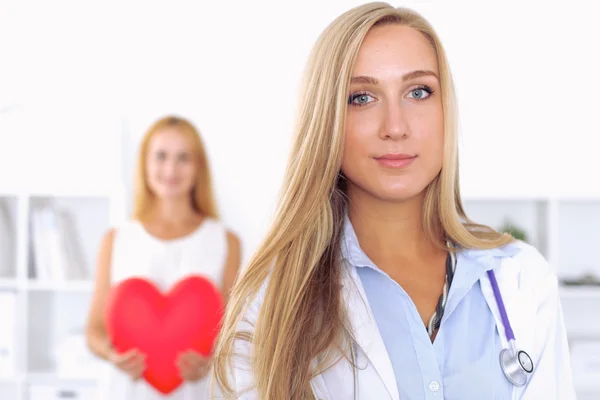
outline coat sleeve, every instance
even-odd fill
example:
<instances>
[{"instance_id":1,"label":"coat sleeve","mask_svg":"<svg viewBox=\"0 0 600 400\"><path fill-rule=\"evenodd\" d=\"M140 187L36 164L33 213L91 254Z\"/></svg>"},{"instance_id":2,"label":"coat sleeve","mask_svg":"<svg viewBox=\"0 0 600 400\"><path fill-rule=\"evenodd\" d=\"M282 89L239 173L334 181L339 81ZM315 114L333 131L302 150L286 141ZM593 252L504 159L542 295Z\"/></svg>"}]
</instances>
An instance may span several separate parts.
<instances>
[{"instance_id":1,"label":"coat sleeve","mask_svg":"<svg viewBox=\"0 0 600 400\"><path fill-rule=\"evenodd\" d=\"M572 375L569 348L561 303L559 295L558 279L541 255L537 254L537 261L544 267L535 273L533 294L536 298L537 306L534 341L535 351L539 356L533 373L519 398L523 400L576 400L576 395Z\"/></svg>"}]
</instances>

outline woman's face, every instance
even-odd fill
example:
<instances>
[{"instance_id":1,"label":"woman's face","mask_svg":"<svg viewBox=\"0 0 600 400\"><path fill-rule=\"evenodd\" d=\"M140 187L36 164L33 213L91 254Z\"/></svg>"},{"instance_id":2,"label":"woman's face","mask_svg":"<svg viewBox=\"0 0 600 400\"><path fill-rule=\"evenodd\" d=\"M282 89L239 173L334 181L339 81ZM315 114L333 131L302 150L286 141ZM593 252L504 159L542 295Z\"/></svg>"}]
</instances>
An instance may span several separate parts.
<instances>
[{"instance_id":1,"label":"woman's face","mask_svg":"<svg viewBox=\"0 0 600 400\"><path fill-rule=\"evenodd\" d=\"M367 35L359 51L351 79L347 113L342 171L348 179L350 191L362 191L381 200L392 201L403 201L421 193L440 171L442 166L444 131L438 65L434 48L420 32L408 27L396 24L372 28Z\"/></svg>"},{"instance_id":2,"label":"woman's face","mask_svg":"<svg viewBox=\"0 0 600 400\"><path fill-rule=\"evenodd\" d=\"M157 197L165 199L173 199L188 196L195 184L197 163L196 165L195 154L191 141L183 134L175 128L167 128L154 134L149 143L146 167L147 179L149 187Z\"/></svg>"}]
</instances>

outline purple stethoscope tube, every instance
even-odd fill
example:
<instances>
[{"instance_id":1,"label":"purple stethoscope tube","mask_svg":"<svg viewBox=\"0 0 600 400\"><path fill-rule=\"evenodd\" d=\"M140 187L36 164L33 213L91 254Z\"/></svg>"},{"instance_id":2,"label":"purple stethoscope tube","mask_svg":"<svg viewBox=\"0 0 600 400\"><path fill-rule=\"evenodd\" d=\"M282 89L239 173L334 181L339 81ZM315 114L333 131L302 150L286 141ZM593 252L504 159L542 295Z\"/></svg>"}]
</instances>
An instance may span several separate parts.
<instances>
[{"instance_id":1,"label":"purple stethoscope tube","mask_svg":"<svg viewBox=\"0 0 600 400\"><path fill-rule=\"evenodd\" d=\"M500 362L502 370L505 375L510 382L517 386L523 386L527 383L528 375L533 372L533 363L529 355L524 350L519 350L516 344L515 336L510 323L500 291L498 283L495 274L493 270L488 270L487 272L498 308L505 333L506 339L510 347L509 349L503 349L500 354Z\"/></svg>"}]
</instances>

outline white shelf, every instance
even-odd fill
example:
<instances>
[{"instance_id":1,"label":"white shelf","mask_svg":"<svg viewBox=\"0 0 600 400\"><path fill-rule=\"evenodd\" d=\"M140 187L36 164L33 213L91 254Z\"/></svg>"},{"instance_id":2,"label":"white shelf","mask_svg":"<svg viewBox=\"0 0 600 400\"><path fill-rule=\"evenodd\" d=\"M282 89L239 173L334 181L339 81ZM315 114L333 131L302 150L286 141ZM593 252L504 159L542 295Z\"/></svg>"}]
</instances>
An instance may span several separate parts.
<instances>
[{"instance_id":1,"label":"white shelf","mask_svg":"<svg viewBox=\"0 0 600 400\"><path fill-rule=\"evenodd\" d=\"M95 378L92 376L87 377L71 376L62 376L53 372L49 371L50 372L32 372L28 374L22 378L24 382L28 383L43 384L59 384L67 382L68 383L95 384Z\"/></svg>"},{"instance_id":2,"label":"white shelf","mask_svg":"<svg viewBox=\"0 0 600 400\"><path fill-rule=\"evenodd\" d=\"M6 395L12 400L24 400L31 397L32 390L53 392L80 387L93 387L98 374L94 365L60 369L61 364L58 357L64 357L69 366L74 360L68 361L71 354L76 355L88 350L84 339L85 325L94 286L96 255L103 234L124 216L122 190L99 186L91 182L87 186L67 187L62 188L38 186L33 190L26 191L14 190L0 195L0 203L8 210L13 221L13 257L7 265L15 265L9 273L0 274L0 292L15 293L14 314L16 319L7 323L15 329L15 347L13 356L15 376L0 376L0 400ZM60 262L50 268L51 274L41 278L37 276L40 271L36 263L36 238L32 219L33 211L49 204L57 210L62 210L70 216L71 236L76 237L75 245L81 254L78 258L83 269L81 277L54 279L55 272L60 270ZM66 344L68 350L58 349Z\"/></svg>"},{"instance_id":3,"label":"white shelf","mask_svg":"<svg viewBox=\"0 0 600 400\"><path fill-rule=\"evenodd\" d=\"M74 241L74 245L79 249L82 259L76 265L77 269L81 269L82 277L92 279L95 267L96 251L103 235L110 226L111 212L111 200L107 197L88 196L66 197L31 196L29 202L29 227L34 228L34 213L48 207L55 208L58 212L66 210L64 221L71 229L67 238ZM40 272L36 270L37 264L34 259L30 259L28 271L29 278L47 278L37 274ZM35 232L29 231L29 244L32 246L35 240Z\"/></svg>"},{"instance_id":4,"label":"white shelf","mask_svg":"<svg viewBox=\"0 0 600 400\"><path fill-rule=\"evenodd\" d=\"M53 280L40 281L33 279L26 280L12 279L0 279L0 290L17 291L30 291L34 292L38 291L45 292L78 292L89 293L93 291L94 287L94 282L91 280L79 280L51 281Z\"/></svg>"},{"instance_id":5,"label":"white shelf","mask_svg":"<svg viewBox=\"0 0 600 400\"><path fill-rule=\"evenodd\" d=\"M16 279L12 279L9 278L5 279L0 279L0 290L15 290L19 288L18 282Z\"/></svg>"},{"instance_id":6,"label":"white shelf","mask_svg":"<svg viewBox=\"0 0 600 400\"><path fill-rule=\"evenodd\" d=\"M57 281L46 281L28 280L24 288L31 291L56 292L76 292L91 293L94 287L94 282L90 280Z\"/></svg>"},{"instance_id":7,"label":"white shelf","mask_svg":"<svg viewBox=\"0 0 600 400\"><path fill-rule=\"evenodd\" d=\"M563 301L576 300L589 300L600 301L600 286L561 286L559 290L560 297Z\"/></svg>"},{"instance_id":8,"label":"white shelf","mask_svg":"<svg viewBox=\"0 0 600 400\"><path fill-rule=\"evenodd\" d=\"M0 375L0 385L5 384L20 384L25 382L27 378L28 377L24 374L13 374L15 375L8 376Z\"/></svg>"},{"instance_id":9,"label":"white shelf","mask_svg":"<svg viewBox=\"0 0 600 400\"><path fill-rule=\"evenodd\" d=\"M74 198L109 198L122 189L118 186L102 187L91 183L89 187L80 186L76 188L64 187L65 188L47 187L49 188L40 187L35 191L26 193L28 197L35 198L67 198L65 199Z\"/></svg>"},{"instance_id":10,"label":"white shelf","mask_svg":"<svg viewBox=\"0 0 600 400\"><path fill-rule=\"evenodd\" d=\"M464 198L463 205L468 216L475 221L498 229L506 219L528 232L528 242L536 247L546 258L561 279L570 280L583 278L587 274L593 274L600 280L600 262L594 250L600 247L600 230L596 227L600 226L600 195L584 195L538 196L502 196L498 197L488 196L468 196Z\"/></svg>"},{"instance_id":11,"label":"white shelf","mask_svg":"<svg viewBox=\"0 0 600 400\"><path fill-rule=\"evenodd\" d=\"M597 256L596 251L600 246L600 201L590 200L583 201L569 200L562 200L558 202L559 225L558 236L561 245L558 258L559 274L565 278L576 278L590 273L596 275L600 280L600 260Z\"/></svg>"},{"instance_id":12,"label":"white shelf","mask_svg":"<svg viewBox=\"0 0 600 400\"><path fill-rule=\"evenodd\" d=\"M581 193L583 194L571 195L564 194L558 195L545 196L537 195L524 195L480 194L462 195L463 201L507 201L511 202L518 201L546 201L550 202L555 201L565 201L588 202L600 202L600 196L596 194L589 194Z\"/></svg>"},{"instance_id":13,"label":"white shelf","mask_svg":"<svg viewBox=\"0 0 600 400\"><path fill-rule=\"evenodd\" d=\"M21 390L25 382L24 377L0 377L0 400L16 400L22 398Z\"/></svg>"},{"instance_id":14,"label":"white shelf","mask_svg":"<svg viewBox=\"0 0 600 400\"><path fill-rule=\"evenodd\" d=\"M15 372L14 376L0 376L0 400L16 400L58 398L60 393L75 394L74 398L88 398L72 387L93 385L97 375L90 374L89 378L59 376L61 369L55 358L63 352L71 365L80 358L78 349L86 347L81 338L84 329L92 293L98 247L105 231L126 218L123 178L123 120L116 115L85 106L36 104L28 102L27 106L9 118L4 114L2 124L2 138L6 137L2 161L5 172L16 166L19 173L6 173L0 184L0 211L8 209L11 220L11 261L3 261L5 238L0 230L0 292L9 298L8 304L14 302L8 309L14 316L2 314L1 328L14 326L14 351L11 355ZM86 273L68 280L52 279L56 274L48 274L41 279L36 272L36 258L47 259L49 252L37 258L34 247L36 230L31 222L32 210L43 203L51 203L68 212L72 217L75 233L60 237L76 238L79 243L69 248L80 248L81 256L67 258L74 261L68 265L81 265ZM28 161L33 159L41 168L22 168ZM87 368L72 367L75 373L87 373ZM51 233L37 236L45 241L56 232ZM3 371L10 372L12 365L3 365ZM66 148L62 142L66 142L78 151ZM64 246L54 244L53 251ZM72 341L76 341L73 352L70 345ZM0 229L4 227L0 214ZM54 224L43 223L45 228ZM56 348L62 344L66 350Z\"/></svg>"},{"instance_id":15,"label":"white shelf","mask_svg":"<svg viewBox=\"0 0 600 400\"><path fill-rule=\"evenodd\" d=\"M17 221L18 217L17 213L18 203L18 197L10 195L0 195L0 279L7 279L16 277L17 268L16 255L16 243L15 234L18 222Z\"/></svg>"},{"instance_id":16,"label":"white shelf","mask_svg":"<svg viewBox=\"0 0 600 400\"><path fill-rule=\"evenodd\" d=\"M527 242L537 248L552 265L556 265L556 259L553 253L552 241L553 221L551 214L553 210L553 204L550 199L537 196L532 197L502 198L485 197L467 198L463 201L463 206L468 217L474 221L491 227L500 231L505 223L517 226L527 234Z\"/></svg>"}]
</instances>

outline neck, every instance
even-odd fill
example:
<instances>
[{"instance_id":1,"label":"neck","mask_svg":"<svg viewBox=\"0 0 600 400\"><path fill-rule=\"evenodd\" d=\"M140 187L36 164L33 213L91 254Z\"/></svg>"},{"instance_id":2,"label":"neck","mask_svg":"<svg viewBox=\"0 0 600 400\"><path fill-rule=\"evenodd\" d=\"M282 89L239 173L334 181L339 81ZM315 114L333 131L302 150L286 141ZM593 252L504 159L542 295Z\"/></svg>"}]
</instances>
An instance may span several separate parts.
<instances>
[{"instance_id":1,"label":"neck","mask_svg":"<svg viewBox=\"0 0 600 400\"><path fill-rule=\"evenodd\" d=\"M362 249L374 263L384 270L386 266L405 264L415 264L415 261L421 261L439 256L440 251L427 236L423 228L423 213L424 193L402 202L390 202L377 199L359 189L354 190L350 189L348 193L350 206L348 210L348 214Z\"/></svg>"},{"instance_id":2,"label":"neck","mask_svg":"<svg viewBox=\"0 0 600 400\"><path fill-rule=\"evenodd\" d=\"M169 199L156 199L147 218L153 222L176 225L189 223L190 219L197 215L197 213L192 207L191 203L187 197L181 197L183 198Z\"/></svg>"}]
</instances>

